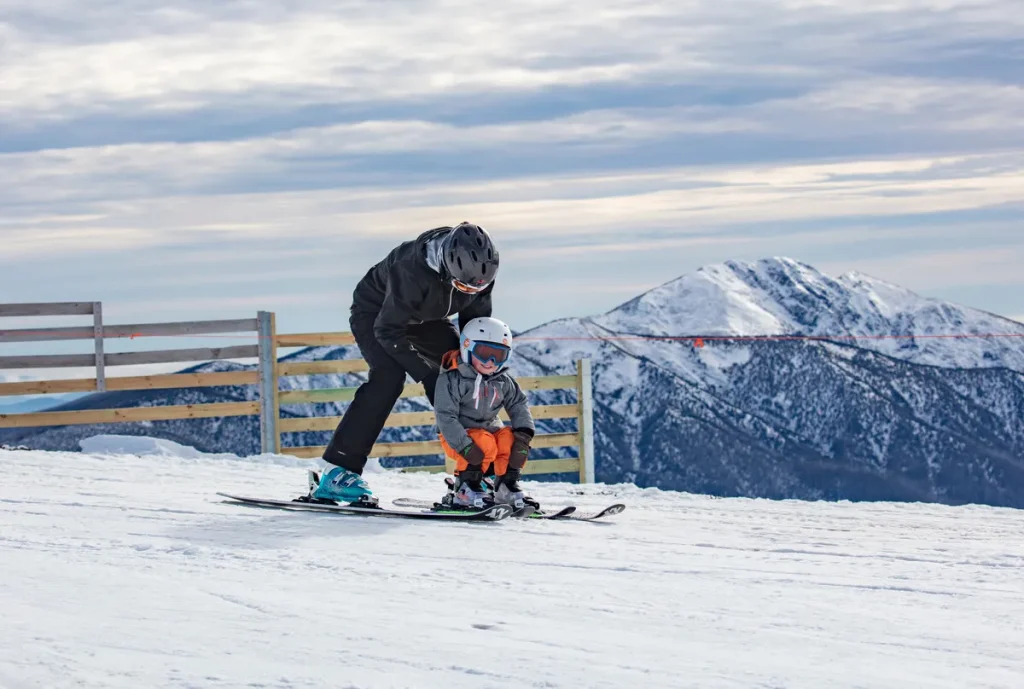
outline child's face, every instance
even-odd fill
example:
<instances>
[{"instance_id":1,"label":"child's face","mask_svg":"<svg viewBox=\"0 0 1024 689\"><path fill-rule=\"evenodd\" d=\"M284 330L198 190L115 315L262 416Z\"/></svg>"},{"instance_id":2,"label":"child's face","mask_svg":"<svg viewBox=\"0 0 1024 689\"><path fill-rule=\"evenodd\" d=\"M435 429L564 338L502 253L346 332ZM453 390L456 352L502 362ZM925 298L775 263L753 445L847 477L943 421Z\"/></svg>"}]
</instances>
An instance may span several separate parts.
<instances>
[{"instance_id":1,"label":"child's face","mask_svg":"<svg viewBox=\"0 0 1024 689\"><path fill-rule=\"evenodd\" d=\"M474 355L470 356L473 368L479 373L483 375L488 375L492 374L498 370L498 365L493 362L493 360L489 360L485 363L483 363Z\"/></svg>"}]
</instances>

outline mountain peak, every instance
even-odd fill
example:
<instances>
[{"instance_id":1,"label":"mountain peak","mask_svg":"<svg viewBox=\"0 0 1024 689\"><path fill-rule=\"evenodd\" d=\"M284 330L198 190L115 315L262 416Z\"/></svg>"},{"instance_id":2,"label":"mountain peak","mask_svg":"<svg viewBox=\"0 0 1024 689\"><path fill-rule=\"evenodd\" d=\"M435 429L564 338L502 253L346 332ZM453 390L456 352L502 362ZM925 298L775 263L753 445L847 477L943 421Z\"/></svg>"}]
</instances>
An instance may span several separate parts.
<instances>
[{"instance_id":1,"label":"mountain peak","mask_svg":"<svg viewBox=\"0 0 1024 689\"><path fill-rule=\"evenodd\" d=\"M732 260L707 266L665 283L592 320L597 325L611 332L658 337L796 335L841 338L848 343L852 337L858 346L924 364L968 368L1000 365L1024 371L1024 350L1012 339L958 339L962 335L1021 334L1020 324L986 312L921 296L910 290L855 270L834 278L805 263L786 257L773 257L750 262Z\"/></svg>"}]
</instances>

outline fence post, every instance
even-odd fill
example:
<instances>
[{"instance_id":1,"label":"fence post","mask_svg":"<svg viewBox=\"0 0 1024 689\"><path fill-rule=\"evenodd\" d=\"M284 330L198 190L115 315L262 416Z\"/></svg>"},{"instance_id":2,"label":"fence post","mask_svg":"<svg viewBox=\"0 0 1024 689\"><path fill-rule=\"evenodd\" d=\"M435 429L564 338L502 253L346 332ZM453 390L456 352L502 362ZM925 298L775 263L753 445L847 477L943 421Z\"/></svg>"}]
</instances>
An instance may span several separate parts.
<instances>
[{"instance_id":1,"label":"fence post","mask_svg":"<svg viewBox=\"0 0 1024 689\"><path fill-rule=\"evenodd\" d=\"M96 379L96 391L101 392L106 392L105 369L105 358L102 307L102 302L93 302L92 309L94 320L95 357Z\"/></svg>"},{"instance_id":2,"label":"fence post","mask_svg":"<svg viewBox=\"0 0 1024 689\"><path fill-rule=\"evenodd\" d=\"M277 358L276 316L273 312L258 311L259 386L261 449L262 453L280 453L280 435L278 431L279 406L278 391Z\"/></svg>"},{"instance_id":3,"label":"fence post","mask_svg":"<svg viewBox=\"0 0 1024 689\"><path fill-rule=\"evenodd\" d=\"M591 363L590 358L584 358L577 361L577 385L579 416L578 426L580 438L579 452L580 468L580 483L594 483L595 479L592 384Z\"/></svg>"}]
</instances>

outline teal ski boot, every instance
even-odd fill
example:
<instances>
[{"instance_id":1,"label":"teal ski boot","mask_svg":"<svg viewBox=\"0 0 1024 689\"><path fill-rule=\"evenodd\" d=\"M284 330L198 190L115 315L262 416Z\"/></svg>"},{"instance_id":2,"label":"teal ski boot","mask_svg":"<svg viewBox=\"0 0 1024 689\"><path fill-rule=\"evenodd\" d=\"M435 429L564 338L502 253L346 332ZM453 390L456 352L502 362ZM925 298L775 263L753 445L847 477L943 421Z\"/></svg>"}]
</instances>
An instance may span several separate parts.
<instances>
[{"instance_id":1,"label":"teal ski boot","mask_svg":"<svg viewBox=\"0 0 1024 689\"><path fill-rule=\"evenodd\" d=\"M361 506L375 506L377 501L368 485L359 474L340 467L335 466L321 476L317 476L316 472L309 471L309 482L310 486L309 497L314 500L346 503L350 503Z\"/></svg>"}]
</instances>

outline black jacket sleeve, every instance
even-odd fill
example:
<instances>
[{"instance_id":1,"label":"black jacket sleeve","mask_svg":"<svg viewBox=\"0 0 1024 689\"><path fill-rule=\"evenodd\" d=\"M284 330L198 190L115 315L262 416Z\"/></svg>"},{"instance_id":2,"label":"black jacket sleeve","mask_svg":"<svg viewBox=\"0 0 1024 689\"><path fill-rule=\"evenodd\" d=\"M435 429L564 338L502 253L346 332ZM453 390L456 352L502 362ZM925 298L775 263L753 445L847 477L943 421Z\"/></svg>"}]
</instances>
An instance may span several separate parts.
<instances>
[{"instance_id":1,"label":"black jacket sleeve","mask_svg":"<svg viewBox=\"0 0 1024 689\"><path fill-rule=\"evenodd\" d=\"M490 317L492 314L492 302L491 295L494 285L493 281L488 287L477 296L472 302L459 312L458 317L458 327L460 334L464 328L472 319L480 317Z\"/></svg>"},{"instance_id":2,"label":"black jacket sleeve","mask_svg":"<svg viewBox=\"0 0 1024 689\"><path fill-rule=\"evenodd\" d=\"M416 351L407 338L407 328L414 317L415 307L423 298L416 283L402 278L398 273L397 266L392 266L388 276L388 285L383 303L374 323L374 335L387 353L398 362L414 381L420 382L435 370Z\"/></svg>"}]
</instances>

